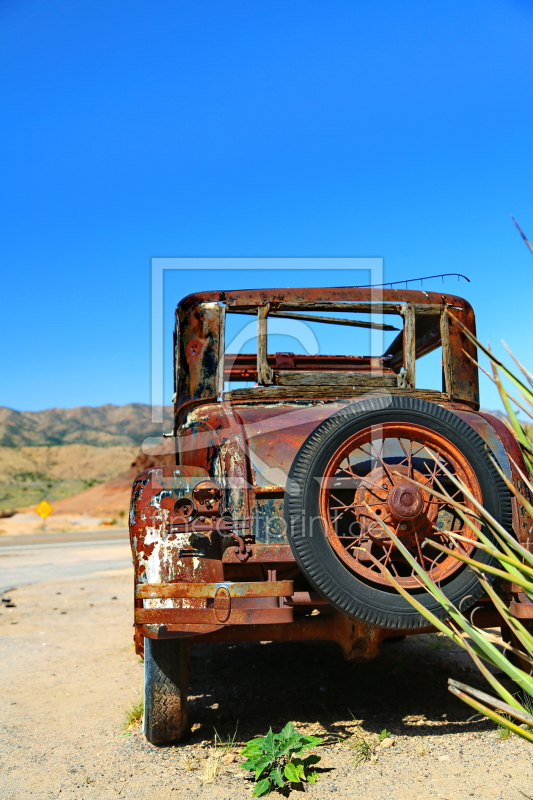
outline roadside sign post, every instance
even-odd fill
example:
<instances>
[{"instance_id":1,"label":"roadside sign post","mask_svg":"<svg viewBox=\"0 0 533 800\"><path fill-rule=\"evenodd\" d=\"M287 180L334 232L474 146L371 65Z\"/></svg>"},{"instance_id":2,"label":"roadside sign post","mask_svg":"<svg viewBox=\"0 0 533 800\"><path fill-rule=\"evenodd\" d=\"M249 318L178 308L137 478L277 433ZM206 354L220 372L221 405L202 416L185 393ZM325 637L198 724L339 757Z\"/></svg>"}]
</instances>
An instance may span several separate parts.
<instances>
[{"instance_id":1,"label":"roadside sign post","mask_svg":"<svg viewBox=\"0 0 533 800\"><path fill-rule=\"evenodd\" d=\"M46 500L42 500L35 509L37 514L43 519L42 529L43 533L46 529L46 519L53 510L52 506Z\"/></svg>"}]
</instances>

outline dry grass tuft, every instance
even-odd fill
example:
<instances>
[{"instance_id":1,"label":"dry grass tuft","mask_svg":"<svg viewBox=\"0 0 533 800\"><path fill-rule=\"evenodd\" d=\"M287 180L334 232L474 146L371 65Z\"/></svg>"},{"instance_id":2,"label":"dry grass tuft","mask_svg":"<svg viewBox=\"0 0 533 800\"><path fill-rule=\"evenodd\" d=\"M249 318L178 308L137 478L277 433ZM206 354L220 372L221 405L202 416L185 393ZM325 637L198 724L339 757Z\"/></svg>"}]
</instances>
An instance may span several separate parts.
<instances>
[{"instance_id":1,"label":"dry grass tuft","mask_svg":"<svg viewBox=\"0 0 533 800\"><path fill-rule=\"evenodd\" d=\"M190 756L186 755L183 758L183 764L185 772L189 772L194 770L198 767L196 763Z\"/></svg>"},{"instance_id":2,"label":"dry grass tuft","mask_svg":"<svg viewBox=\"0 0 533 800\"><path fill-rule=\"evenodd\" d=\"M222 769L222 759L223 753L220 753L215 750L211 755L209 755L204 764L202 772L199 776L203 783L209 784L213 783L219 775Z\"/></svg>"},{"instance_id":3,"label":"dry grass tuft","mask_svg":"<svg viewBox=\"0 0 533 800\"><path fill-rule=\"evenodd\" d=\"M418 740L415 746L415 747L417 754L421 756L425 756L429 755L430 751L429 745L425 742L422 740Z\"/></svg>"}]
</instances>

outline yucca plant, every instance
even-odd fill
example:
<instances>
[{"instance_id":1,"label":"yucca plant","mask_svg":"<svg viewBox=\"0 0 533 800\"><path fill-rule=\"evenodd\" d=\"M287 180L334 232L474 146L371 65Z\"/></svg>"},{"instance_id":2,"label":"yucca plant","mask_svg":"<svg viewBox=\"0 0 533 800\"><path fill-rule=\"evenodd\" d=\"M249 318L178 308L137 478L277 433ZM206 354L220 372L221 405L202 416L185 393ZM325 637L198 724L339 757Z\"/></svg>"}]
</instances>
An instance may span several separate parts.
<instances>
[{"instance_id":1,"label":"yucca plant","mask_svg":"<svg viewBox=\"0 0 533 800\"><path fill-rule=\"evenodd\" d=\"M392 530L367 506L368 511L393 541L395 545L418 575L422 584L446 610L449 622L442 622L400 585L391 572L376 559L372 559L396 590L434 626L469 654L498 697L449 679L449 690L484 716L533 743L533 633L515 617L487 579L487 574L517 584L533 602L533 555L493 518L457 478L441 465L446 476L472 505L475 511L458 502L438 483L437 489L423 485L425 491L453 505L461 518L478 539L476 547L493 556L493 562L482 564L471 557L463 545L471 544L472 540L447 530L448 545L429 541L425 544L465 563L473 571L511 632L513 645L478 627L454 605L431 579ZM529 434L531 430L520 423L513 409L513 403L533 420L533 377L508 350L524 379L508 368L485 347L454 317L454 321L490 360L493 374L488 376L498 387L508 418L508 424L520 445L529 473L527 474L516 465L527 491L533 495L533 443ZM496 468L512 493L533 522L533 504L513 485L495 462ZM511 693L486 665L497 668L515 683L519 690L516 694ZM502 381L502 374L518 389L519 398L510 395Z\"/></svg>"}]
</instances>

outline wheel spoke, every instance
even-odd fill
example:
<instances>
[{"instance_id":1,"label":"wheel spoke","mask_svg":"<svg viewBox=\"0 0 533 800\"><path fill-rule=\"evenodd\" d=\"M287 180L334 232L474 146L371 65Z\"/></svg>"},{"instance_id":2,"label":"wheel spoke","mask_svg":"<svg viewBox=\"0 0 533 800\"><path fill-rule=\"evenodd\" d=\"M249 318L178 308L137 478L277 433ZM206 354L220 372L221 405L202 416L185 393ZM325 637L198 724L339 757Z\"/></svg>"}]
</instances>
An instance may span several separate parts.
<instances>
[{"instance_id":1,"label":"wheel spoke","mask_svg":"<svg viewBox=\"0 0 533 800\"><path fill-rule=\"evenodd\" d=\"M475 541L475 534L469 534L450 501L464 501L464 491L452 484L444 469L463 482L477 499L480 495L479 486L470 466L460 451L441 434L414 423L391 422L353 434L331 459L322 490L321 513L327 517L329 529L328 536L338 555L355 572L380 585L387 582L378 565L385 566L405 587L416 588L422 585L416 573L387 534L386 526L393 530L426 573L441 581L462 567L455 558L432 548L424 550L421 543L426 539L437 544L451 545L446 531L465 533ZM407 490L407 481L414 481L419 487L418 512L415 505L412 516L402 517L403 492ZM434 489L441 492L444 498L436 498L430 493ZM471 551L475 544L462 543L461 547Z\"/></svg>"}]
</instances>

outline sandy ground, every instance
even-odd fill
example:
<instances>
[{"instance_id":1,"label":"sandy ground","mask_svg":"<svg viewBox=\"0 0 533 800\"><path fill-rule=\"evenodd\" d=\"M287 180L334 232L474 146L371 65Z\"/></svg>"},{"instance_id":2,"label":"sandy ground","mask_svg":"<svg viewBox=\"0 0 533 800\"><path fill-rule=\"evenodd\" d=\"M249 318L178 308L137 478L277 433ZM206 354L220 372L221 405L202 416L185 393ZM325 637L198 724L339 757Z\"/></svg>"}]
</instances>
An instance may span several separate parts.
<instances>
[{"instance_id":1,"label":"sandy ground","mask_svg":"<svg viewBox=\"0 0 533 800\"><path fill-rule=\"evenodd\" d=\"M0 800L63 798L69 799L208 800L251 797L251 783L230 754L213 784L201 781L207 767L213 763L214 729L225 739L237 732L237 742L292 721L303 731L326 734L326 744L319 748L321 777L309 793L318 798L421 799L462 800L469 797L517 800L533 796L533 749L517 737L501 741L492 723L469 721L470 710L446 692L446 678L450 675L481 685L466 656L456 652L440 637L426 635L387 645L378 659L366 664L346 663L335 645L278 643L227 645L199 645L192 649L191 706L192 736L186 744L173 747L155 747L147 743L138 729L126 733L121 727L125 711L138 698L142 683L142 666L132 647L131 568L24 586L9 593L12 607L0 603L0 643L1 683ZM358 723L370 738L385 727L394 735L395 746L378 752L377 763L356 765L350 741L337 739L356 732Z\"/></svg>"}]
</instances>

